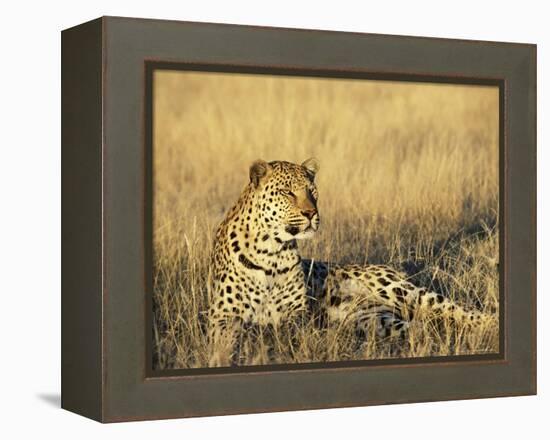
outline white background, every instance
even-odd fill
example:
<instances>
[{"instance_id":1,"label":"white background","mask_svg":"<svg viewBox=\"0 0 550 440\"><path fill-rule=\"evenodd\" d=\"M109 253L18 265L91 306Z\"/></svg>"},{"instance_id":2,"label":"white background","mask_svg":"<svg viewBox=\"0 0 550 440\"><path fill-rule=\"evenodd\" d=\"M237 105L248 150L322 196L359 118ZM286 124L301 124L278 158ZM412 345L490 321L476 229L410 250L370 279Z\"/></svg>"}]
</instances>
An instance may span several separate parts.
<instances>
[{"instance_id":1,"label":"white background","mask_svg":"<svg viewBox=\"0 0 550 440\"><path fill-rule=\"evenodd\" d=\"M43 437L91 439L122 437L156 439L177 436L189 439L219 438L342 438L351 435L367 438L504 438L526 438L529 434L548 438L550 434L550 406L548 373L548 301L544 298L550 286L548 277L549 211L545 196L550 192L548 154L541 146L546 145L549 119L547 78L550 49L548 13L544 1L402 1L350 2L260 1L247 3L243 1L114 1L95 0L84 2L2 2L0 92L1 126L0 186L1 190L0 233L1 354L0 367L0 436L4 438ZM103 15L112 15L381 33L538 43L539 209L538 228L539 246L539 344L539 396L300 412L102 425L59 409L60 371L60 30Z\"/></svg>"}]
</instances>

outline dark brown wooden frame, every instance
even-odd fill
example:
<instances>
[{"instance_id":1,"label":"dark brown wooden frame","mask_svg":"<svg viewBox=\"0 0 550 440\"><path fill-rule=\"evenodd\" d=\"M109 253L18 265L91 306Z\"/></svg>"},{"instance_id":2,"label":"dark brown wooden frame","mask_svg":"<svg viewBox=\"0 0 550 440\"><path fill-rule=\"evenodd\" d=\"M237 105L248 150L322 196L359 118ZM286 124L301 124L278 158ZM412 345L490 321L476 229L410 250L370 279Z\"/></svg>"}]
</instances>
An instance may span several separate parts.
<instances>
[{"instance_id":1,"label":"dark brown wooden frame","mask_svg":"<svg viewBox=\"0 0 550 440\"><path fill-rule=\"evenodd\" d=\"M285 29L105 17L62 32L62 407L102 422L394 403L535 394L536 382L536 46L531 45ZM154 68L365 78L496 85L500 87L501 127L500 181L501 185L501 354L492 355L385 361L359 361L352 363L314 364L152 372L150 360L150 258L151 166L150 112L151 90L147 83Z\"/></svg>"}]
</instances>

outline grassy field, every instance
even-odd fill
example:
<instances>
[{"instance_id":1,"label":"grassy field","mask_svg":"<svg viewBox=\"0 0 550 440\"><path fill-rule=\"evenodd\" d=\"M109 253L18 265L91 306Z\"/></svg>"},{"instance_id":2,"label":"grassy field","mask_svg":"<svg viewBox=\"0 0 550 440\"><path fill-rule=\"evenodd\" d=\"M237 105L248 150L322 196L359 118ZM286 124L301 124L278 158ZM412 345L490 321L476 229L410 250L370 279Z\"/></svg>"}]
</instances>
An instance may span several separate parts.
<instances>
[{"instance_id":1,"label":"grassy field","mask_svg":"<svg viewBox=\"0 0 550 440\"><path fill-rule=\"evenodd\" d=\"M312 240L300 242L303 257L346 263L384 263L406 271L415 282L449 296L464 305L494 313L498 311L498 90L490 87L259 76L162 71L154 74L154 364L157 369L205 367L207 348L203 326L207 300L208 265L214 230L248 181L248 167L254 159L300 161L314 155L322 165L317 177L321 229ZM498 325L471 331L427 318L411 329L407 341L381 341L370 338L360 345L349 330L331 324L327 329L305 324L301 329L297 348L288 343L286 331L268 340L262 336L246 343L241 360L243 364L303 362L408 356L428 356L498 352ZM274 348L268 357L267 346Z\"/></svg>"}]
</instances>

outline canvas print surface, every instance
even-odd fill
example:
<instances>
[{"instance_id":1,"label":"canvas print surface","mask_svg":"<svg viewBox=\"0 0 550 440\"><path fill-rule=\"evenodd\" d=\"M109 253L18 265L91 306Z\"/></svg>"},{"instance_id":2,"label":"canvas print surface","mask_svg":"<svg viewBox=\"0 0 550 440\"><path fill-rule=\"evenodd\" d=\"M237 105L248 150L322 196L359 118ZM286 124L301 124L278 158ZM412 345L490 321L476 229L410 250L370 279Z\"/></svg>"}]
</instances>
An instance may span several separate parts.
<instances>
[{"instance_id":1,"label":"canvas print surface","mask_svg":"<svg viewBox=\"0 0 550 440\"><path fill-rule=\"evenodd\" d=\"M453 356L499 353L499 88L489 86L229 73L196 72L156 69L153 75L152 198L153 270L152 353L154 370Z\"/></svg>"}]
</instances>

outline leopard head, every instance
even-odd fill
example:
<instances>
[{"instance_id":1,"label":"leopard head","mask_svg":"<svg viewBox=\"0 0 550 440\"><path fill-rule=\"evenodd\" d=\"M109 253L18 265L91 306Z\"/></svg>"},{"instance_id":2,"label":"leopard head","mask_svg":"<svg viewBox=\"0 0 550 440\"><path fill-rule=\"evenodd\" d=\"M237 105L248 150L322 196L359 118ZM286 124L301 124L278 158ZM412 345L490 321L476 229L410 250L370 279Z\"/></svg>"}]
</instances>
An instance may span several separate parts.
<instances>
[{"instance_id":1,"label":"leopard head","mask_svg":"<svg viewBox=\"0 0 550 440\"><path fill-rule=\"evenodd\" d=\"M317 159L311 158L299 165L283 161L277 161L267 162L259 159L250 166L250 184L255 196L255 206L258 211L258 221L262 222L264 226L276 232L275 236L284 241L310 238L319 228L320 219L317 207L318 194L315 182L315 176L318 170Z\"/></svg>"}]
</instances>

